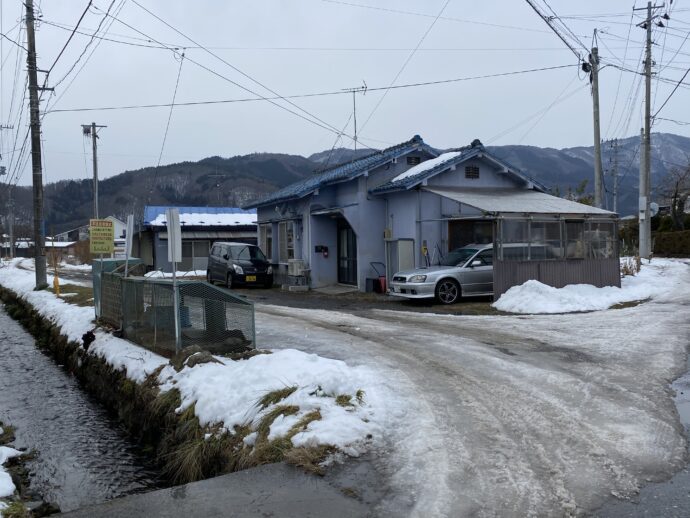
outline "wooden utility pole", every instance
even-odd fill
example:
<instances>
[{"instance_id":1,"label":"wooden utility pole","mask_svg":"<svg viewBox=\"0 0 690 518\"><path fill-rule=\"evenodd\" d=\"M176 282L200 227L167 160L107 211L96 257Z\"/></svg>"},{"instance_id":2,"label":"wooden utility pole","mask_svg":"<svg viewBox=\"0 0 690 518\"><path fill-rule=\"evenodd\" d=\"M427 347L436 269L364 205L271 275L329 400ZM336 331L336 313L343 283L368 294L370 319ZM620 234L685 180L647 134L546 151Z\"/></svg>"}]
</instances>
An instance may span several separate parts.
<instances>
[{"instance_id":1,"label":"wooden utility pole","mask_svg":"<svg viewBox=\"0 0 690 518\"><path fill-rule=\"evenodd\" d=\"M14 187L10 186L8 192L8 208L9 216L8 221L9 225L9 241L10 247L9 254L11 259L14 258L14 203L12 198L13 192L13 188Z\"/></svg>"},{"instance_id":2,"label":"wooden utility pole","mask_svg":"<svg viewBox=\"0 0 690 518\"><path fill-rule=\"evenodd\" d=\"M41 137L38 92L39 88L37 80L37 64L35 44L33 0L25 0L26 12L27 50L28 85L29 89L30 121L32 159L33 207L33 226L35 257L35 289L39 290L47 288L45 245L42 172Z\"/></svg>"},{"instance_id":3,"label":"wooden utility pole","mask_svg":"<svg viewBox=\"0 0 690 518\"><path fill-rule=\"evenodd\" d=\"M601 153L600 120L598 71L599 64L598 47L593 47L589 56L589 62L591 69L591 84L592 90L593 112L594 144L594 203L595 207L602 208L603 192L602 162Z\"/></svg>"},{"instance_id":4,"label":"wooden utility pole","mask_svg":"<svg viewBox=\"0 0 690 518\"><path fill-rule=\"evenodd\" d=\"M108 126L98 125L94 121L89 125L82 125L83 134L91 137L92 143L93 174L93 219L99 219L98 187L98 172L97 149L97 141L98 137L97 132L98 129L107 127Z\"/></svg>"},{"instance_id":5,"label":"wooden utility pole","mask_svg":"<svg viewBox=\"0 0 690 518\"><path fill-rule=\"evenodd\" d=\"M613 212L617 213L618 203L618 178L619 180L618 172L618 139L614 139L612 144L613 150L613 167L612 171L613 181Z\"/></svg>"}]
</instances>

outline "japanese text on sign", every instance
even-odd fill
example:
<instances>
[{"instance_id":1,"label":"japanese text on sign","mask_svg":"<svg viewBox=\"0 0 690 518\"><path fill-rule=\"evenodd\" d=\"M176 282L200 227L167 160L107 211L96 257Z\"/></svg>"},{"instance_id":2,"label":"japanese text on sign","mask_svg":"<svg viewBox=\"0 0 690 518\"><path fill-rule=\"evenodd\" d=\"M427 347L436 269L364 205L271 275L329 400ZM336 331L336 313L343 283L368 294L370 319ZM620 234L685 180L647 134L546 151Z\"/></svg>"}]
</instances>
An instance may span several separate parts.
<instances>
[{"instance_id":1,"label":"japanese text on sign","mask_svg":"<svg viewBox=\"0 0 690 518\"><path fill-rule=\"evenodd\" d=\"M93 254L112 254L114 247L114 229L113 222L109 220L91 219L90 222L90 252Z\"/></svg>"}]
</instances>

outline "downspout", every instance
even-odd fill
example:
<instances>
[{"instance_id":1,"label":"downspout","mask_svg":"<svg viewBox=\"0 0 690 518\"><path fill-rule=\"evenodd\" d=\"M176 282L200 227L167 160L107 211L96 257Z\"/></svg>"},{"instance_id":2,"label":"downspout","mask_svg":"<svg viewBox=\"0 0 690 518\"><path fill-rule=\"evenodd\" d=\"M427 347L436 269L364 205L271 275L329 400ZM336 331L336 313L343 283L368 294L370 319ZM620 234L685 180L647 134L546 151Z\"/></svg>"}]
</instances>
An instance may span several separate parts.
<instances>
[{"instance_id":1,"label":"downspout","mask_svg":"<svg viewBox=\"0 0 690 518\"><path fill-rule=\"evenodd\" d=\"M417 196L418 200L417 207L417 229L416 233L417 235L417 239L415 245L415 253L416 267L418 267L422 264L421 259L421 224L421 190L417 188Z\"/></svg>"}]
</instances>

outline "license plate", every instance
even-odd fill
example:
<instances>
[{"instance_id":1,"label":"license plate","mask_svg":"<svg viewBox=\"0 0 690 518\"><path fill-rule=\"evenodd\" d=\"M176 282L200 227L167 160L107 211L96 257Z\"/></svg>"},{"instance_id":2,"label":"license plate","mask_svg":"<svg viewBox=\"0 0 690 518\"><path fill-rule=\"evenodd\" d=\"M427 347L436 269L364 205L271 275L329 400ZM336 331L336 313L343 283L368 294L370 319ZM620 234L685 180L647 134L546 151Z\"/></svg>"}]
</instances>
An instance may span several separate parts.
<instances>
[{"instance_id":1,"label":"license plate","mask_svg":"<svg viewBox=\"0 0 690 518\"><path fill-rule=\"evenodd\" d=\"M402 290L398 287L394 287L393 290L396 293L400 293L401 291Z\"/></svg>"},{"instance_id":2,"label":"license plate","mask_svg":"<svg viewBox=\"0 0 690 518\"><path fill-rule=\"evenodd\" d=\"M254 275L247 275L246 277L246 281L249 282L256 282L256 276Z\"/></svg>"}]
</instances>

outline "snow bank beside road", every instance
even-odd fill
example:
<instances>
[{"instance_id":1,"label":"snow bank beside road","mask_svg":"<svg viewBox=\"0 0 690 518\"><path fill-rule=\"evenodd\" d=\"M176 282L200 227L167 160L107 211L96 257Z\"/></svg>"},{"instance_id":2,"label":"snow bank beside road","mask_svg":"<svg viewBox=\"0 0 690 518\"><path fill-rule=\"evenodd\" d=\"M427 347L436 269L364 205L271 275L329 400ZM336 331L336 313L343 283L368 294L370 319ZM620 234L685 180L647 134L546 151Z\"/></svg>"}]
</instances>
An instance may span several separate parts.
<instances>
[{"instance_id":1,"label":"snow bank beside road","mask_svg":"<svg viewBox=\"0 0 690 518\"><path fill-rule=\"evenodd\" d=\"M88 353L100 357L115 369L124 371L129 379L141 383L158 368L164 367L158 378L162 391L179 390L182 402L179 412L193 406L201 425L218 425L233 434L235 426L248 426L255 432L265 417L284 406L298 406L296 412L276 420L270 425L271 439L289 436L294 446L332 445L351 455L362 453L370 440L382 438L388 403L392 398L376 370L368 367L351 367L342 361L329 359L292 349L276 351L272 354L258 355L238 362L216 356L217 363L202 363L176 371L165 358L136 345L96 329L96 340L89 346ZM33 291L35 281L33 271L16 267L21 260L15 260L6 268L0 269L0 284L18 294L28 302L45 318L56 324L70 341L81 343L83 334L94 328L94 307L78 307L61 300L48 291ZM260 407L259 400L268 393L289 387L296 388L286 397ZM318 410L319 416L298 429L294 427L309 414L315 415ZM364 395L365 402L358 401L357 394Z\"/></svg>"},{"instance_id":2,"label":"snow bank beside road","mask_svg":"<svg viewBox=\"0 0 690 518\"><path fill-rule=\"evenodd\" d=\"M511 313L534 314L563 313L604 310L616 304L654 298L662 298L674 292L677 288L678 272L689 267L689 263L681 260L663 259L653 259L651 263L643 263L641 271L636 276L627 276L622 279L622 288L606 287L600 288L585 284L569 285L562 288L554 288L535 280L530 280L519 286L512 287L492 305L497 309Z\"/></svg>"}]
</instances>

